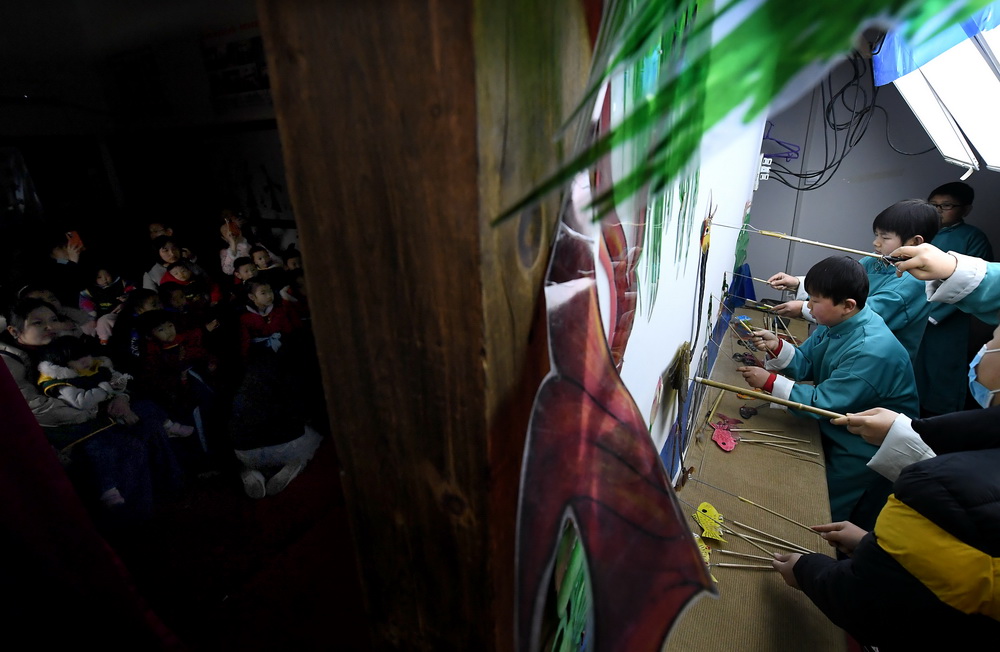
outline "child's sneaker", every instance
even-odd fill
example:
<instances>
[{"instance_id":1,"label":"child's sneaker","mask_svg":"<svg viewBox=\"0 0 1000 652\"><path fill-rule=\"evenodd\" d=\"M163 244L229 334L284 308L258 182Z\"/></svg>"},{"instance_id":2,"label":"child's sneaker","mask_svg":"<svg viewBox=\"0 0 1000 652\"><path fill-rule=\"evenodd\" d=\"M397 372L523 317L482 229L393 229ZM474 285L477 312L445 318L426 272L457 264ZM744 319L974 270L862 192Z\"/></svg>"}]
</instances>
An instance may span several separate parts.
<instances>
[{"instance_id":1,"label":"child's sneaker","mask_svg":"<svg viewBox=\"0 0 1000 652\"><path fill-rule=\"evenodd\" d=\"M169 438L170 437L187 437L191 435L195 432L195 427L184 425L170 420L164 421L164 428Z\"/></svg>"},{"instance_id":2,"label":"child's sneaker","mask_svg":"<svg viewBox=\"0 0 1000 652\"><path fill-rule=\"evenodd\" d=\"M288 464L283 467L268 480L266 484L266 491L268 495L273 495L278 493L285 489L288 485L307 465L303 462L297 462Z\"/></svg>"},{"instance_id":3,"label":"child's sneaker","mask_svg":"<svg viewBox=\"0 0 1000 652\"><path fill-rule=\"evenodd\" d=\"M123 505L125 501L118 488L114 487L107 490L101 495L100 499L103 505L109 508Z\"/></svg>"},{"instance_id":4,"label":"child's sneaker","mask_svg":"<svg viewBox=\"0 0 1000 652\"><path fill-rule=\"evenodd\" d=\"M263 498L266 494L266 488L264 476L260 471L247 469L241 472L241 476L245 492L250 497L256 499Z\"/></svg>"}]
</instances>

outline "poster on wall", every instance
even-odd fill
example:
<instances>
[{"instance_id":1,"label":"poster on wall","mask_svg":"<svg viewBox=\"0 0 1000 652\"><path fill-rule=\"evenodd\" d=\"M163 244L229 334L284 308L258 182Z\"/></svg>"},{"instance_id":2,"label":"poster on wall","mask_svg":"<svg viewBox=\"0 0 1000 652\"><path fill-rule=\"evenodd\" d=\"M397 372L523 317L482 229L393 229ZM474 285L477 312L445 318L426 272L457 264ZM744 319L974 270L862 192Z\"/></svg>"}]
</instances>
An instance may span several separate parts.
<instances>
[{"instance_id":1,"label":"poster on wall","mask_svg":"<svg viewBox=\"0 0 1000 652\"><path fill-rule=\"evenodd\" d=\"M235 25L205 32L202 36L202 49L205 66L209 76L210 98L216 113L222 115L257 107L272 107L272 102L265 54L258 21L252 20Z\"/></svg>"}]
</instances>

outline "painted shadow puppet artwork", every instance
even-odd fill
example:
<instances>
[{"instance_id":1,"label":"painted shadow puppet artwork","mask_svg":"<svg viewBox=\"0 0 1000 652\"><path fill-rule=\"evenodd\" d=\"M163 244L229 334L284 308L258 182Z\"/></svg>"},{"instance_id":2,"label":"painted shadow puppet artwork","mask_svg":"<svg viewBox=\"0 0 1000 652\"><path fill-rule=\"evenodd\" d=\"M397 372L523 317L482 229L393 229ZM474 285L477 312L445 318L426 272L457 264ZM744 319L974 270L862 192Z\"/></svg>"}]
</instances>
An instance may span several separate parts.
<instances>
[{"instance_id":1,"label":"painted shadow puppet artwork","mask_svg":"<svg viewBox=\"0 0 1000 652\"><path fill-rule=\"evenodd\" d=\"M615 371L602 324L594 279L593 241L572 227L588 230L569 203L554 246L546 290L550 351L552 370L540 387L530 423L520 491L517 554L517 633L519 650L545 650L544 605L556 564L558 546L568 522L575 527L589 575L593 630L587 634L594 650L657 650L680 610L698 593L715 590L641 414Z\"/></svg>"},{"instance_id":2,"label":"painted shadow puppet artwork","mask_svg":"<svg viewBox=\"0 0 1000 652\"><path fill-rule=\"evenodd\" d=\"M697 256L700 275L691 314L690 353L673 366L707 376L710 347L703 342L704 282L716 282L723 274L705 272L711 223L714 207L707 211L699 240L670 235L688 233L699 194L699 171L712 152L708 141L720 147L756 119L760 138L771 102L790 102L822 78L830 63L853 47L860 28L873 21L912 19L915 32L946 10L954 23L987 4L987 0L929 0L919 3L897 0L735 1L719 4L692 0L606 0L589 87L573 118L590 114L613 78L636 74L638 61L652 62L658 68L654 88L644 88L638 102L606 129L580 129L597 137L573 148L568 162L497 219L516 215L551 191L562 191L582 173L589 196L581 203L567 198L552 251L545 291L551 369L538 390L526 439L518 507L516 558L516 638L518 651L581 650L641 652L661 649L676 617L690 601L715 589L645 421L619 374L637 312L651 309L657 295L661 254L673 247L675 268ZM595 251L614 291L608 335L604 331L596 288ZM663 428L670 414L659 407L661 400L692 422L702 398L690 395L682 411L673 392L653 402ZM634 162L612 180L605 158L629 145ZM661 342L662 351L629 351L630 356L663 355L663 369L684 341ZM746 215L742 196L738 205L722 205L722 188L706 182L724 213ZM727 179L756 175L757 150L746 170L734 169ZM591 213L614 216L605 227L591 225ZM705 324L707 333L725 331L727 319ZM683 456L683 438L673 443L672 456ZM724 253L743 252L745 238ZM627 215L621 207L630 201L639 206ZM590 175L596 168L594 194L590 197ZM602 227L605 243L594 240Z\"/></svg>"}]
</instances>

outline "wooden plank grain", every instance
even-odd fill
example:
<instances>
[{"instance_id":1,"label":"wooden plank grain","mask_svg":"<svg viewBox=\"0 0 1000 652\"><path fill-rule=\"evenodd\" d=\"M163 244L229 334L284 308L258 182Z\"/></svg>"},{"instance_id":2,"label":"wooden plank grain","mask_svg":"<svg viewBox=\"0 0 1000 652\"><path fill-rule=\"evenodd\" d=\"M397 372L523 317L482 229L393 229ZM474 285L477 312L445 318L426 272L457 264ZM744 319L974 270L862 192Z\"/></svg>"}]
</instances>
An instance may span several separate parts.
<instances>
[{"instance_id":1,"label":"wooden plank grain","mask_svg":"<svg viewBox=\"0 0 1000 652\"><path fill-rule=\"evenodd\" d=\"M555 199L528 216L494 230L488 221L554 165L560 150L549 145L588 56L578 8L566 0L541 8L526 2L415 1L341 2L260 0L259 8L292 202L299 230L333 436L343 468L345 489L376 649L511 649L514 515L521 450L533 393L547 366L538 298L557 204ZM559 72L566 59L573 61L572 76Z\"/></svg>"}]
</instances>

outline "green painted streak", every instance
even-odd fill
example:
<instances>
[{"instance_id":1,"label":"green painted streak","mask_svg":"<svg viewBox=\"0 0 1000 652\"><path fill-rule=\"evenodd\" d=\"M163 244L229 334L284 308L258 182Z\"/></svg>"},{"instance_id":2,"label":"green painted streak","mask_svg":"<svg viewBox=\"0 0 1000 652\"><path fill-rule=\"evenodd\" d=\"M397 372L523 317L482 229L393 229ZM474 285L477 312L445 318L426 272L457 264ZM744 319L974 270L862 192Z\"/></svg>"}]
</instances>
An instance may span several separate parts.
<instances>
[{"instance_id":1,"label":"green painted streak","mask_svg":"<svg viewBox=\"0 0 1000 652\"><path fill-rule=\"evenodd\" d=\"M678 72L664 79L658 91L606 135L586 147L536 189L497 218L496 222L512 216L551 192L564 186L573 176L623 144L668 123L650 149L646 161L594 202L601 216L611 207L645 187L660 193L686 168L693 169L698 163L693 159L703 135L733 111L739 110L745 123L759 115L796 74L815 62L828 62L849 51L859 26L876 16L912 21L911 32L915 32L939 12L953 6L960 7L945 24L959 23L991 0L908 0L766 0L721 41L706 48L700 42L706 40L719 15L708 8L712 3L683 2L676 0L611 0L605 14L607 22L596 52L594 81L575 115L580 115L592 102L597 90L620 64L637 60L652 41L650 26L675 33L681 20L685 25L690 17L684 9L694 5L701 14L686 39L673 39L672 46L686 51ZM739 2L734 0L723 11L735 9ZM650 21L655 16L663 22Z\"/></svg>"}]
</instances>

